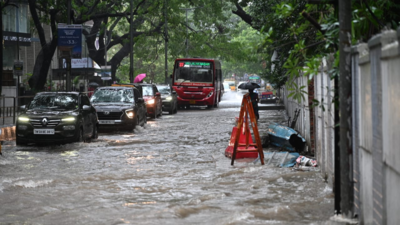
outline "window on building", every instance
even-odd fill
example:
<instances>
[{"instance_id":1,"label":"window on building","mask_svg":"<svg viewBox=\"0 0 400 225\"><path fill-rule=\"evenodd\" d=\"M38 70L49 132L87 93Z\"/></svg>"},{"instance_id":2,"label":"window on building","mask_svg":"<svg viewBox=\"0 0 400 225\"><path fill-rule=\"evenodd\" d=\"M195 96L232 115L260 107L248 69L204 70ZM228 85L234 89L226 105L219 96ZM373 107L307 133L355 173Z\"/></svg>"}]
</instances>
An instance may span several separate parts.
<instances>
[{"instance_id":1,"label":"window on building","mask_svg":"<svg viewBox=\"0 0 400 225\"><path fill-rule=\"evenodd\" d=\"M17 4L18 8L12 5L5 8L2 15L3 19L4 31L12 32L29 33L30 33L29 18L28 9L28 5L24 4Z\"/></svg>"},{"instance_id":2,"label":"window on building","mask_svg":"<svg viewBox=\"0 0 400 225\"><path fill-rule=\"evenodd\" d=\"M5 8L3 12L3 17L4 31L15 32L16 32L16 7L12 6L9 6Z\"/></svg>"},{"instance_id":3,"label":"window on building","mask_svg":"<svg viewBox=\"0 0 400 225\"><path fill-rule=\"evenodd\" d=\"M3 70L13 70L14 60L17 59L17 47L13 45L9 46L5 45L3 51Z\"/></svg>"}]
</instances>

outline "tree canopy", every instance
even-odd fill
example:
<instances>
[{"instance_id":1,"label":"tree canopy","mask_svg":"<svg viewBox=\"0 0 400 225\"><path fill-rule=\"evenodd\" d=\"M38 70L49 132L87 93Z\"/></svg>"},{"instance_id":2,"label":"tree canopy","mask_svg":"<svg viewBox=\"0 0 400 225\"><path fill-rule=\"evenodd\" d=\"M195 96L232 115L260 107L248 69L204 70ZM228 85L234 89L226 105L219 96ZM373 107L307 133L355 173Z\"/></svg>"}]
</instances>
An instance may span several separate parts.
<instances>
[{"instance_id":1,"label":"tree canopy","mask_svg":"<svg viewBox=\"0 0 400 225\"><path fill-rule=\"evenodd\" d=\"M168 74L172 72L173 59L188 56L220 59L223 63L224 77L229 77L233 74L256 73L277 87L290 83L294 78L305 75L312 78L319 66L321 58L331 53L337 53L338 33L338 11L334 1L282 0L238 0L222 1L200 0L159 0L155 1L145 0L133 0L133 46L135 74L147 73L151 82L164 82L165 41L168 43ZM33 89L42 90L46 82L47 74L57 47L57 23L67 23L69 15L73 24L81 24L90 21L94 25L83 31L86 38L90 57L100 65L112 65L113 78L129 82L130 28L130 0L89 1L71 0L72 12L68 14L67 4L57 4L53 1L45 0L28 0L32 17L42 48L35 62L34 71L29 83ZM373 35L379 33L382 29L397 28L400 18L398 11L400 4L395 1L377 0L352 0L353 11L352 34L353 43L367 40ZM46 41L43 23L51 26L52 38ZM99 40L99 48L95 47L95 39ZM107 63L105 59L105 52L107 52ZM168 18L165 22L165 12ZM167 32L163 28L167 25Z\"/></svg>"},{"instance_id":2,"label":"tree canopy","mask_svg":"<svg viewBox=\"0 0 400 225\"><path fill-rule=\"evenodd\" d=\"M232 12L237 15L250 26L266 36L259 46L258 51L263 53L263 57L266 61L266 66L262 75L277 87L287 84L290 89L298 94L302 91L298 87L292 86L294 78L305 75L310 78L317 73L321 59L328 54L334 53L338 55L339 26L337 1L284 0L273 0L265 1L261 0L249 1L250 0L237 1L232 0L237 9ZM352 0L352 43L362 42L367 40L384 29L392 28L396 29L400 21L400 16L398 12L400 5L397 1L376 0L364 0L360 1Z\"/></svg>"}]
</instances>

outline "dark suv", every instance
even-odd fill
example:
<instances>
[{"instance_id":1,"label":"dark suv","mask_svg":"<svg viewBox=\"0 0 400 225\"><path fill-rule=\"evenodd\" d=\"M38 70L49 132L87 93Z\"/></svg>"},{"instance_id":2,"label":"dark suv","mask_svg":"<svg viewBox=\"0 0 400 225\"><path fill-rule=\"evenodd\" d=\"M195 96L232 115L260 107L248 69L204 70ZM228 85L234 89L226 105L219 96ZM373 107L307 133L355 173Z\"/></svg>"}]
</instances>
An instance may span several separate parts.
<instances>
[{"instance_id":1,"label":"dark suv","mask_svg":"<svg viewBox=\"0 0 400 225\"><path fill-rule=\"evenodd\" d=\"M95 108L90 103L89 99L85 94L76 92L42 92L36 94L33 100L26 106L21 106L22 111L18 117L16 124L16 145L31 143L37 143L87 141L98 138L98 120Z\"/></svg>"},{"instance_id":2,"label":"dark suv","mask_svg":"<svg viewBox=\"0 0 400 225\"><path fill-rule=\"evenodd\" d=\"M169 114L172 114L177 113L178 104L177 101L177 94L175 90L168 85L157 85L157 87L160 93L161 93L162 105L162 110L165 111L169 112Z\"/></svg>"},{"instance_id":3,"label":"dark suv","mask_svg":"<svg viewBox=\"0 0 400 225\"><path fill-rule=\"evenodd\" d=\"M138 125L143 126L147 122L146 107L143 99L139 90L132 86L110 86L106 87L100 87L96 89L90 100L94 107L96 108L100 126L102 128L120 128L128 130L133 130Z\"/></svg>"},{"instance_id":4,"label":"dark suv","mask_svg":"<svg viewBox=\"0 0 400 225\"><path fill-rule=\"evenodd\" d=\"M145 100L147 108L147 115L150 117L155 118L162 115L162 104L161 95L158 90L156 85L154 84L140 83L134 83L133 85L138 88L141 92L144 100Z\"/></svg>"}]
</instances>

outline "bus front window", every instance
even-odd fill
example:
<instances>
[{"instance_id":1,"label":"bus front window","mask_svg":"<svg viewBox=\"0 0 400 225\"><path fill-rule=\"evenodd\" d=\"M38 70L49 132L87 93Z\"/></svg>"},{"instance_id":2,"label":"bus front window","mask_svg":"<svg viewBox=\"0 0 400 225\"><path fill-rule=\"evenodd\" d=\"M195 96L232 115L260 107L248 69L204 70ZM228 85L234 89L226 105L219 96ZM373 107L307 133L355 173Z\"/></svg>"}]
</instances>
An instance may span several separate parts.
<instances>
[{"instance_id":1,"label":"bus front window","mask_svg":"<svg viewBox=\"0 0 400 225\"><path fill-rule=\"evenodd\" d=\"M179 61L176 65L174 77L176 82L193 82L208 83L212 83L213 81L212 65L211 62L186 61Z\"/></svg>"}]
</instances>

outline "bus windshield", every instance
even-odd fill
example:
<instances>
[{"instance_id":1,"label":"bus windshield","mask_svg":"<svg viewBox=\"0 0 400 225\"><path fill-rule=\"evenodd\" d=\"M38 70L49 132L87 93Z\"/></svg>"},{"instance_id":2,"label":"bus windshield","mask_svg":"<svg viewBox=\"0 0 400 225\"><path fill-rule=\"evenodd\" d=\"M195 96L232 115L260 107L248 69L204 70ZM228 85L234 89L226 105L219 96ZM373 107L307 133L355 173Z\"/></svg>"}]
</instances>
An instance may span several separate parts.
<instances>
[{"instance_id":1,"label":"bus windshield","mask_svg":"<svg viewBox=\"0 0 400 225\"><path fill-rule=\"evenodd\" d=\"M213 81L213 71L212 64L211 62L193 61L178 61L175 66L175 71L174 78L175 82L181 83L188 82L210 83L214 82Z\"/></svg>"}]
</instances>

